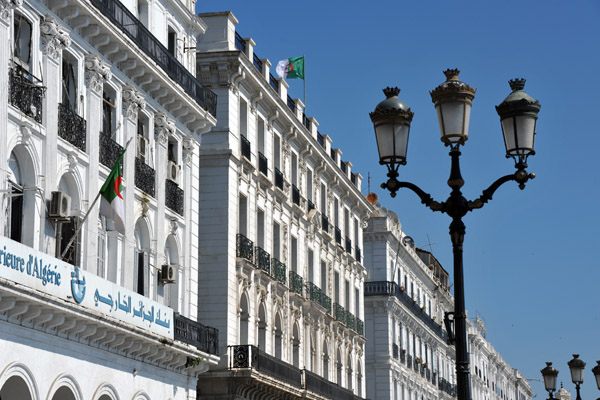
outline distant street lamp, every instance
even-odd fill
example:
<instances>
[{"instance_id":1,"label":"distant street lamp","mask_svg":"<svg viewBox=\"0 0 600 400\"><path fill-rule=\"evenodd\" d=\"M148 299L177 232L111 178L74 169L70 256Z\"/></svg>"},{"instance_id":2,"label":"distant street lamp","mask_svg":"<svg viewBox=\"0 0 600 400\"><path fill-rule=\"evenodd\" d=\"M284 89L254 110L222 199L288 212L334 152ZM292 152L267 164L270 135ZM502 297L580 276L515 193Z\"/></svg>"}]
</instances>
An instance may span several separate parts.
<instances>
[{"instance_id":1,"label":"distant street lamp","mask_svg":"<svg viewBox=\"0 0 600 400\"><path fill-rule=\"evenodd\" d=\"M576 386L576 400L581 400L580 391L580 386L583 382L584 371L586 364L583 360L579 359L579 354L573 354L574 358L567 363L569 367L572 381ZM549 399L553 399L553 393L556 389L556 380L559 371L553 368L551 362L546 362L547 366L540 371L543 377L545 388L549 393ZM598 389L600 390L600 361L597 361L597 365L591 370L595 377Z\"/></svg>"},{"instance_id":2,"label":"distant street lamp","mask_svg":"<svg viewBox=\"0 0 600 400\"><path fill-rule=\"evenodd\" d=\"M492 197L495 191L503 184L509 181L516 181L523 190L528 179L533 179L536 175L527 172L527 157L534 154L534 140L537 115L541 107L539 103L523 91L525 79L516 79L509 82L512 92L496 109L500 117L507 157L513 157L517 172L497 179L477 200L469 201L463 196L460 190L464 183L460 170L459 158L461 154L459 147L464 144L468 138L469 125L471 108L476 89L458 80L459 70L455 69L444 70L446 81L430 92L437 114L442 143L450 147L451 169L448 184L453 191L445 202L437 202L428 194L412 183L397 181L399 165L405 165L410 127L414 114L406 104L397 98L401 89L389 87L383 90L386 99L379 103L370 116L373 123L379 153L380 163L388 168L388 181L380 186L391 191L391 196L395 197L397 191L402 188L408 188L417 194L423 204L432 210L448 214L452 219L450 226L450 234L454 253L455 308L453 316L455 334L449 331L450 342L455 335L456 355L457 394L459 400L471 400L471 390L469 382L469 362L467 350L466 323L463 270L463 247L465 228L462 217L472 210L482 208Z\"/></svg>"}]
</instances>

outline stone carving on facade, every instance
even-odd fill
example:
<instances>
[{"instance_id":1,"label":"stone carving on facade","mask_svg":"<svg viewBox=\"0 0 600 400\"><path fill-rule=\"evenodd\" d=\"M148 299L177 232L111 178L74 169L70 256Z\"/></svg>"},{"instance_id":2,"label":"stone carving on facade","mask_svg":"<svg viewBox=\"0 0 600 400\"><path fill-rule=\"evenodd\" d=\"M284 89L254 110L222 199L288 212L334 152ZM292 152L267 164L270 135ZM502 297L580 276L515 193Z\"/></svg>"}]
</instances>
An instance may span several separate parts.
<instances>
[{"instance_id":1,"label":"stone carving on facade","mask_svg":"<svg viewBox=\"0 0 600 400\"><path fill-rule=\"evenodd\" d=\"M283 263L287 265L288 261L287 259L288 251L288 244L287 246L289 239L289 229L287 224L282 225L283 235Z\"/></svg>"},{"instance_id":2,"label":"stone carving on facade","mask_svg":"<svg viewBox=\"0 0 600 400\"><path fill-rule=\"evenodd\" d=\"M88 87L92 90L98 93L101 93L103 86L104 82L111 79L112 75L109 69L101 59L97 55L93 54L89 54L85 56L85 75Z\"/></svg>"},{"instance_id":3,"label":"stone carving on facade","mask_svg":"<svg viewBox=\"0 0 600 400\"><path fill-rule=\"evenodd\" d=\"M195 147L193 139L187 137L183 139L182 148L183 146L183 153L182 151L184 165L188 166L192 164L191 163L193 159L194 149Z\"/></svg>"},{"instance_id":4,"label":"stone carving on facade","mask_svg":"<svg viewBox=\"0 0 600 400\"><path fill-rule=\"evenodd\" d=\"M258 89L260 90L255 91L253 95L251 96L250 101L250 109L252 114L256 115L257 113L257 108L258 102L262 100L263 96L262 90Z\"/></svg>"},{"instance_id":5,"label":"stone carving on facade","mask_svg":"<svg viewBox=\"0 0 600 400\"><path fill-rule=\"evenodd\" d=\"M125 117L131 119L136 120L138 115L138 110L145 108L146 104L145 100L142 94L138 91L134 87L130 85L126 85L122 90L122 94L123 112Z\"/></svg>"},{"instance_id":6,"label":"stone carving on facade","mask_svg":"<svg viewBox=\"0 0 600 400\"><path fill-rule=\"evenodd\" d=\"M46 15L48 16L43 17L40 26L40 33L42 41L42 48L43 54L48 56L54 59L58 59L64 49L70 47L71 41L68 32L62 29L53 17Z\"/></svg>"},{"instance_id":7,"label":"stone carving on facade","mask_svg":"<svg viewBox=\"0 0 600 400\"><path fill-rule=\"evenodd\" d=\"M267 129L268 131L272 131L274 128L274 123L279 117L279 113L278 109L276 109L272 112L274 113L269 114L267 121Z\"/></svg>"},{"instance_id":8,"label":"stone carving on facade","mask_svg":"<svg viewBox=\"0 0 600 400\"><path fill-rule=\"evenodd\" d=\"M169 137L175 133L175 126L174 121L168 118L167 114L163 113L156 113L154 117L155 131L155 137L158 142L166 146Z\"/></svg>"},{"instance_id":9,"label":"stone carving on facade","mask_svg":"<svg viewBox=\"0 0 600 400\"><path fill-rule=\"evenodd\" d=\"M169 233L173 235L175 235L177 232L179 226L177 218L172 218L170 219L169 228Z\"/></svg>"},{"instance_id":10,"label":"stone carving on facade","mask_svg":"<svg viewBox=\"0 0 600 400\"><path fill-rule=\"evenodd\" d=\"M11 15L11 11L12 9L20 7L22 4L22 0L0 0L0 16L3 20L7 21L10 19Z\"/></svg>"}]
</instances>

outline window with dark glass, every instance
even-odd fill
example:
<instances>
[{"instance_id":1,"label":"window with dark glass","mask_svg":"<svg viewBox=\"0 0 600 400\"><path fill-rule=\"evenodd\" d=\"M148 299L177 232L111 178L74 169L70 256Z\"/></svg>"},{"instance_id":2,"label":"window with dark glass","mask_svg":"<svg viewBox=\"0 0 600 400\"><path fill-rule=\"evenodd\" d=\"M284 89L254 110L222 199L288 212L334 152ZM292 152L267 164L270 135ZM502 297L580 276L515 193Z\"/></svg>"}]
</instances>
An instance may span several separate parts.
<instances>
[{"instance_id":1,"label":"window with dark glass","mask_svg":"<svg viewBox=\"0 0 600 400\"><path fill-rule=\"evenodd\" d=\"M110 94L103 90L103 110L102 129L104 134L110 137L112 134L114 126L113 123L114 109L115 107L114 102L114 98Z\"/></svg>"},{"instance_id":2,"label":"window with dark glass","mask_svg":"<svg viewBox=\"0 0 600 400\"><path fill-rule=\"evenodd\" d=\"M31 58L32 24L23 16L17 13L14 14L13 33L13 50L14 60L19 63L23 67L29 70Z\"/></svg>"},{"instance_id":3,"label":"window with dark glass","mask_svg":"<svg viewBox=\"0 0 600 400\"><path fill-rule=\"evenodd\" d=\"M168 35L168 51L171 55L176 56L176 47L177 35L175 31L170 27L169 26Z\"/></svg>"}]
</instances>

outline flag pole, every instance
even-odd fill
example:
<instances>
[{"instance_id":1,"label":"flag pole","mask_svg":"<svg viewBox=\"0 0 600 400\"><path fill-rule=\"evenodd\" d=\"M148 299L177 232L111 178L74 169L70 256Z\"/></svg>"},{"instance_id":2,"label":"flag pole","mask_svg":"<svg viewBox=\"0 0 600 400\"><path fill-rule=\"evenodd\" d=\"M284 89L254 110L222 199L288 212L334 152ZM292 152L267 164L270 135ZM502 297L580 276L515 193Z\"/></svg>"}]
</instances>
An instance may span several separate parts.
<instances>
[{"instance_id":1,"label":"flag pole","mask_svg":"<svg viewBox=\"0 0 600 400\"><path fill-rule=\"evenodd\" d=\"M304 63L303 62L304 72L303 84L304 86L304 114L306 114L306 62L305 55L303 55Z\"/></svg>"},{"instance_id":2,"label":"flag pole","mask_svg":"<svg viewBox=\"0 0 600 400\"><path fill-rule=\"evenodd\" d=\"M76 231L59 257L62 259L71 247L81 231L85 222L99 199L101 195L101 189L99 191L78 227ZM127 142L123 150L118 159L120 161L128 147L133 138L132 136Z\"/></svg>"}]
</instances>

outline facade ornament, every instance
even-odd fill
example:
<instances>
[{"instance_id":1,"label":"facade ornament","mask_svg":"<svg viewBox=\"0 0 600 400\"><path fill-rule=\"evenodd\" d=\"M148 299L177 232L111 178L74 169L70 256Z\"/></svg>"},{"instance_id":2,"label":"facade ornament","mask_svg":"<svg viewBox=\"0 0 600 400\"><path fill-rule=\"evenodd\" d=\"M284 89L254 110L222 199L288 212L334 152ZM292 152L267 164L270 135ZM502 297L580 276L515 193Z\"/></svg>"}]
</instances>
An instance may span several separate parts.
<instances>
[{"instance_id":1,"label":"facade ornament","mask_svg":"<svg viewBox=\"0 0 600 400\"><path fill-rule=\"evenodd\" d=\"M104 82L110 80L112 76L109 68L97 55L93 54L89 54L85 56L85 75L88 87L92 90L98 93L102 92Z\"/></svg>"},{"instance_id":2,"label":"facade ornament","mask_svg":"<svg viewBox=\"0 0 600 400\"><path fill-rule=\"evenodd\" d=\"M20 7L22 4L22 0L0 0L0 17L4 20L8 22L10 20L11 14L11 10Z\"/></svg>"},{"instance_id":3,"label":"facade ornament","mask_svg":"<svg viewBox=\"0 0 600 400\"><path fill-rule=\"evenodd\" d=\"M282 226L283 234L283 261L286 265L288 262L287 258L288 252L288 245L289 237L288 239L289 234L288 230L289 230L287 223Z\"/></svg>"},{"instance_id":4,"label":"facade ornament","mask_svg":"<svg viewBox=\"0 0 600 400\"><path fill-rule=\"evenodd\" d=\"M141 205L142 213L142 217L147 217L150 207L150 200L147 196L145 192L142 192Z\"/></svg>"},{"instance_id":5,"label":"facade ornament","mask_svg":"<svg viewBox=\"0 0 600 400\"><path fill-rule=\"evenodd\" d=\"M275 120L279 118L279 113L278 109L275 109L272 114L269 114L267 121L267 129L268 131L272 131L274 129L273 126Z\"/></svg>"},{"instance_id":6,"label":"facade ornament","mask_svg":"<svg viewBox=\"0 0 600 400\"><path fill-rule=\"evenodd\" d=\"M123 112L125 117L136 120L138 115L138 110L145 108L146 104L145 100L142 94L138 91L131 85L127 85L123 88L122 92Z\"/></svg>"},{"instance_id":7,"label":"facade ornament","mask_svg":"<svg viewBox=\"0 0 600 400\"><path fill-rule=\"evenodd\" d=\"M62 29L53 17L46 15L42 20L40 26L40 33L42 41L42 48L43 54L48 56L56 60L60 57L63 49L70 47L71 41L68 32Z\"/></svg>"},{"instance_id":8,"label":"facade ornament","mask_svg":"<svg viewBox=\"0 0 600 400\"><path fill-rule=\"evenodd\" d=\"M250 101L250 107L251 111L255 116L257 113L257 103L262 100L263 96L263 92L259 89L251 96Z\"/></svg>"},{"instance_id":9,"label":"facade ornament","mask_svg":"<svg viewBox=\"0 0 600 400\"><path fill-rule=\"evenodd\" d=\"M170 220L169 231L171 235L176 235L177 231L179 226L177 218L171 218Z\"/></svg>"},{"instance_id":10,"label":"facade ornament","mask_svg":"<svg viewBox=\"0 0 600 400\"><path fill-rule=\"evenodd\" d=\"M183 146L183 161L184 165L188 166L191 165L192 159L193 161L194 147L194 143L193 139L187 137L183 139L182 148Z\"/></svg>"},{"instance_id":11,"label":"facade ornament","mask_svg":"<svg viewBox=\"0 0 600 400\"><path fill-rule=\"evenodd\" d=\"M155 137L158 142L166 146L169 137L175 133L175 125L173 121L164 113L156 113L154 117L155 129Z\"/></svg>"}]
</instances>

